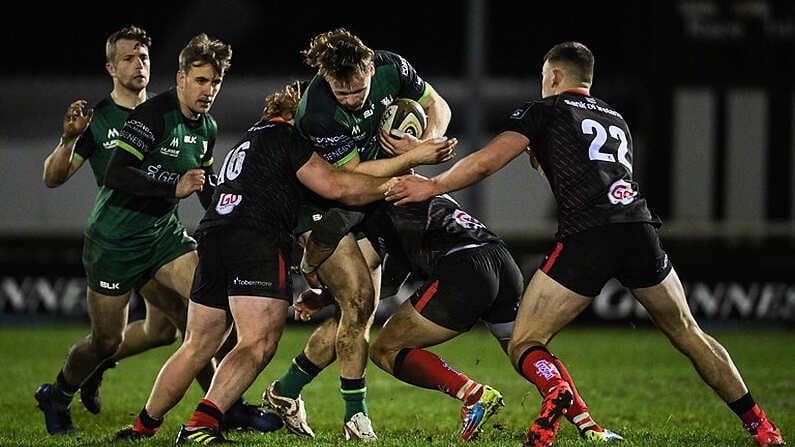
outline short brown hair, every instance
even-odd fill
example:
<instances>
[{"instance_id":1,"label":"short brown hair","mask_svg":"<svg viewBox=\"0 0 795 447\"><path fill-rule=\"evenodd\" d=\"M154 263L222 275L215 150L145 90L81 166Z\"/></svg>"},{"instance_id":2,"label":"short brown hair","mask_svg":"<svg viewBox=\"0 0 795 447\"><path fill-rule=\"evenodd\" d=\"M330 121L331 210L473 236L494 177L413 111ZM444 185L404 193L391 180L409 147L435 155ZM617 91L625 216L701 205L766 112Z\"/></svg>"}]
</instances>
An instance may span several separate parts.
<instances>
[{"instance_id":1,"label":"short brown hair","mask_svg":"<svg viewBox=\"0 0 795 447\"><path fill-rule=\"evenodd\" d=\"M318 35L311 39L309 47L301 52L307 65L318 70L318 74L325 78L329 77L342 82L350 80L354 76L368 71L375 52L363 43L361 39L344 28L338 28Z\"/></svg>"},{"instance_id":2,"label":"short brown hair","mask_svg":"<svg viewBox=\"0 0 795 447\"><path fill-rule=\"evenodd\" d=\"M201 33L192 38L188 44L182 49L179 55L179 69L184 72L187 73L194 64L198 62L201 64L211 64L218 74L219 73L222 77L231 66L232 49L231 46L217 39L211 39L205 33Z\"/></svg>"},{"instance_id":3,"label":"short brown hair","mask_svg":"<svg viewBox=\"0 0 795 447\"><path fill-rule=\"evenodd\" d=\"M544 58L544 62L557 63L561 63L567 66L571 76L582 82L592 84L594 66L595 62L593 54L588 47L579 42L570 41L557 44L550 49L546 54Z\"/></svg>"},{"instance_id":4,"label":"short brown hair","mask_svg":"<svg viewBox=\"0 0 795 447\"><path fill-rule=\"evenodd\" d=\"M107 38L105 48L106 61L111 64L114 64L117 53L116 42L123 39L136 41L147 48L151 47L152 40L145 30L134 25L130 25L114 32Z\"/></svg>"}]
</instances>

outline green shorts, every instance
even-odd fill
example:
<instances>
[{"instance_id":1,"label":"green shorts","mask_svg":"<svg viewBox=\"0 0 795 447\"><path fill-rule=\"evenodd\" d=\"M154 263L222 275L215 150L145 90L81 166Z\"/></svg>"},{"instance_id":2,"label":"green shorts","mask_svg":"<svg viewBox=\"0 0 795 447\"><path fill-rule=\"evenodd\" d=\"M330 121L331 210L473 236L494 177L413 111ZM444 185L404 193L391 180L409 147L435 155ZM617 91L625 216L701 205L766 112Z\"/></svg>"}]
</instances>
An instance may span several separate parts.
<instances>
[{"instance_id":1,"label":"green shorts","mask_svg":"<svg viewBox=\"0 0 795 447\"><path fill-rule=\"evenodd\" d=\"M112 241L96 241L85 235L83 244L82 261L87 277L87 285L91 290L104 295L117 296L138 288L154 276L158 269L179 257L196 249L197 243L187 232L182 225L172 224L159 230L144 242L138 241L131 245L128 240Z\"/></svg>"}]
</instances>

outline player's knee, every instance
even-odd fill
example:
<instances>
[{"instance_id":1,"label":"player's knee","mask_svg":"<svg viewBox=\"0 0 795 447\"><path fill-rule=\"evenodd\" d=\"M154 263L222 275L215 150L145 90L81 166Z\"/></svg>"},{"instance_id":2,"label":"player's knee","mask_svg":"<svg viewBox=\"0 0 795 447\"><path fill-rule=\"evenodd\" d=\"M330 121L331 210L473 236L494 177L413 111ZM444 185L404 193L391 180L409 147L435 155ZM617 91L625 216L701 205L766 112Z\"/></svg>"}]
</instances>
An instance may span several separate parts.
<instances>
[{"instance_id":1,"label":"player's knee","mask_svg":"<svg viewBox=\"0 0 795 447\"><path fill-rule=\"evenodd\" d=\"M274 340L270 338L262 338L253 343L239 342L237 346L233 349L242 358L246 358L257 371L261 371L272 359L278 343Z\"/></svg>"},{"instance_id":2,"label":"player's knee","mask_svg":"<svg viewBox=\"0 0 795 447\"><path fill-rule=\"evenodd\" d=\"M124 338L120 335L118 336L92 337L91 343L98 357L104 359L112 357L119 349Z\"/></svg>"},{"instance_id":3,"label":"player's knee","mask_svg":"<svg viewBox=\"0 0 795 447\"><path fill-rule=\"evenodd\" d=\"M150 335L150 340L153 347L167 346L173 344L177 340L178 336L178 332L176 328L172 325L162 328Z\"/></svg>"},{"instance_id":4,"label":"player's knee","mask_svg":"<svg viewBox=\"0 0 795 447\"><path fill-rule=\"evenodd\" d=\"M391 374L392 372L392 364L394 357L392 352L376 339L376 341L371 344L369 351L369 357L379 368Z\"/></svg>"}]
</instances>

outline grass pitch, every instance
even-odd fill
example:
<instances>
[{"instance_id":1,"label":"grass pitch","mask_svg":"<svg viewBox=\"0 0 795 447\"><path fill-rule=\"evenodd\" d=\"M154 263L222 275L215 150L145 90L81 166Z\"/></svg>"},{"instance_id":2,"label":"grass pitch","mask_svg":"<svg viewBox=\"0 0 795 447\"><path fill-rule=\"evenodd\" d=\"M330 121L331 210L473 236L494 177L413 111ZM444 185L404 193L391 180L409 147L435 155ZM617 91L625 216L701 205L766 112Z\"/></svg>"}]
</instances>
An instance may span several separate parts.
<instances>
[{"instance_id":1,"label":"grass pitch","mask_svg":"<svg viewBox=\"0 0 795 447\"><path fill-rule=\"evenodd\" d=\"M739 420L701 379L686 358L677 352L654 328L596 328L572 326L554 338L549 348L565 362L595 419L602 425L626 437L625 446L753 446L752 440L742 429ZM91 446L126 445L113 439L115 431L132 422L146 401L157 371L178 345L160 348L124 360L106 373L102 388L103 408L99 416L88 413L76 397L71 414L78 432L76 436L48 436L33 395L39 384L53 381L71 344L87 332L87 324L0 328L0 362L2 366L0 446ZM458 439L460 403L438 391L418 388L402 383L369 364L367 407L381 446L463 446ZM525 431L538 411L540 398L534 386L522 379L511 367L506 356L486 331L478 328L432 350L475 380L491 385L502 392L507 406L491 420L475 446L522 446ZM734 330L709 331L728 349L754 396L791 445L795 443L795 333L791 330ZM232 432L227 436L242 446L335 446L345 444L342 427L344 409L339 390L339 374L335 363L304 390L309 422L318 437L314 440L300 439L284 431L266 434ZM313 326L288 325L274 359L244 396L250 403L260 403L262 390L285 370L291 358L300 351ZM158 435L139 444L149 446L172 446L180 425L186 422L203 393L195 383L185 397L168 415ZM555 446L585 446L572 425L563 420Z\"/></svg>"}]
</instances>

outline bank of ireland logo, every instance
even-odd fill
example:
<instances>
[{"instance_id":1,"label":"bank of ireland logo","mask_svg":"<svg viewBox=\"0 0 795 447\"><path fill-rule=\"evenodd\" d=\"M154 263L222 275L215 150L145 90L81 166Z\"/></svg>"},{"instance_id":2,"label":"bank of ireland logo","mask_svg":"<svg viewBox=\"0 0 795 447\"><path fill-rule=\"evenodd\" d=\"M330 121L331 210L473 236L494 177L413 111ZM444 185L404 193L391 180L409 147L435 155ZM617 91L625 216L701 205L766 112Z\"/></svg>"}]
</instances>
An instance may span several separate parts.
<instances>
[{"instance_id":1,"label":"bank of ireland logo","mask_svg":"<svg viewBox=\"0 0 795 447\"><path fill-rule=\"evenodd\" d=\"M627 205L633 202L638 193L632 189L632 185L622 179L620 179L613 183L610 188L608 193L608 197L611 203L615 205L618 204Z\"/></svg>"},{"instance_id":2,"label":"bank of ireland logo","mask_svg":"<svg viewBox=\"0 0 795 447\"><path fill-rule=\"evenodd\" d=\"M223 215L229 214L234 208L236 206L241 203L242 199L242 195L236 194L227 193L223 193L219 195L219 200L215 208L218 214Z\"/></svg>"}]
</instances>

